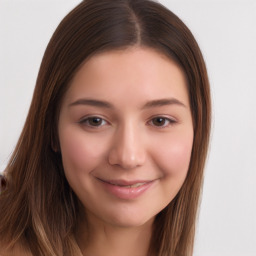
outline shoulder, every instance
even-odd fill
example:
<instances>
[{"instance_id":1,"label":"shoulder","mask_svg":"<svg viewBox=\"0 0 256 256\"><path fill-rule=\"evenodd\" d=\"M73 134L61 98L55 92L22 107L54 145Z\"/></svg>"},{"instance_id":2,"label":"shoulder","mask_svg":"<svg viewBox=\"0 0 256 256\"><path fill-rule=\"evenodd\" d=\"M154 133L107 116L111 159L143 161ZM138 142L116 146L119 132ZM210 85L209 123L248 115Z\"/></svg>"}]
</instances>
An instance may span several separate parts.
<instances>
[{"instance_id":1,"label":"shoulder","mask_svg":"<svg viewBox=\"0 0 256 256\"><path fill-rule=\"evenodd\" d=\"M0 243L1 247L0 245L0 256L33 256L28 250L24 249L21 245L17 244L14 246L10 248L7 248L4 244Z\"/></svg>"}]
</instances>

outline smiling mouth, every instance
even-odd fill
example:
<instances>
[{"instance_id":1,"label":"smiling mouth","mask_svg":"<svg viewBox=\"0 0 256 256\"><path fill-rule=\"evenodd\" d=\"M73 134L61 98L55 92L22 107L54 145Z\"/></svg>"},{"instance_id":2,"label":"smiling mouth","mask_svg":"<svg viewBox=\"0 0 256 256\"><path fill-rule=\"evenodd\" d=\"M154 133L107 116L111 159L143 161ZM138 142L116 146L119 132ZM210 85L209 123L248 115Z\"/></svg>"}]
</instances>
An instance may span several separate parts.
<instances>
[{"instance_id":1,"label":"smiling mouth","mask_svg":"<svg viewBox=\"0 0 256 256\"><path fill-rule=\"evenodd\" d=\"M109 194L117 198L124 200L133 200L140 197L143 194L153 186L157 181L157 179L149 180L135 180L131 181L119 180L104 180L99 178L95 178L104 186L102 186L105 191Z\"/></svg>"},{"instance_id":2,"label":"smiling mouth","mask_svg":"<svg viewBox=\"0 0 256 256\"><path fill-rule=\"evenodd\" d=\"M96 178L100 181L107 184L119 187L126 188L137 188L151 183L155 181L154 179L152 180L136 180L132 181L118 180L106 180L98 178Z\"/></svg>"},{"instance_id":3,"label":"smiling mouth","mask_svg":"<svg viewBox=\"0 0 256 256\"><path fill-rule=\"evenodd\" d=\"M146 184L152 181L147 181L149 182L145 182L135 183L131 185L125 185L117 184L110 182L105 182L110 184L112 185L126 188L136 188Z\"/></svg>"},{"instance_id":4,"label":"smiling mouth","mask_svg":"<svg viewBox=\"0 0 256 256\"><path fill-rule=\"evenodd\" d=\"M152 182L155 180L140 180L132 181L116 180L105 180L98 178L96 178L102 182L112 185L126 188L136 188Z\"/></svg>"}]
</instances>

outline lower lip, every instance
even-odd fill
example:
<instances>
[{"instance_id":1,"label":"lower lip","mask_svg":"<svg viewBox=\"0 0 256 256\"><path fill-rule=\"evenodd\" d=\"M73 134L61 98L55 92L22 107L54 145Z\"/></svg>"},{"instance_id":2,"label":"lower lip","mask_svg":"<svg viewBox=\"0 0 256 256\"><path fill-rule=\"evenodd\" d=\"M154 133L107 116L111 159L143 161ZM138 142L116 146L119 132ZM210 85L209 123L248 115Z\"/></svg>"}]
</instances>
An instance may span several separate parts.
<instances>
[{"instance_id":1,"label":"lower lip","mask_svg":"<svg viewBox=\"0 0 256 256\"><path fill-rule=\"evenodd\" d=\"M100 180L101 183L108 192L113 195L121 199L127 199L125 200L134 199L140 196L148 190L155 182L156 181L152 181L138 187L131 187L133 188L118 186L119 185L114 185Z\"/></svg>"}]
</instances>

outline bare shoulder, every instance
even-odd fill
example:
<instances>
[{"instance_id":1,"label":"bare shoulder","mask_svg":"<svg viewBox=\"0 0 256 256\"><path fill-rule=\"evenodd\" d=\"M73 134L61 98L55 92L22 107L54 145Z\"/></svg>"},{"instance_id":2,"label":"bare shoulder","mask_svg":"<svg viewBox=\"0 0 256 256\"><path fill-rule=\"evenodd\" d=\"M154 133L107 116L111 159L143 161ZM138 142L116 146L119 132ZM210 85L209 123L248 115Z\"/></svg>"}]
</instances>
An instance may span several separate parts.
<instances>
[{"instance_id":1,"label":"bare shoulder","mask_svg":"<svg viewBox=\"0 0 256 256\"><path fill-rule=\"evenodd\" d=\"M0 242L0 256L33 256L29 251L25 249L19 244L14 244L16 245L10 248L6 248L8 247L6 246Z\"/></svg>"}]
</instances>

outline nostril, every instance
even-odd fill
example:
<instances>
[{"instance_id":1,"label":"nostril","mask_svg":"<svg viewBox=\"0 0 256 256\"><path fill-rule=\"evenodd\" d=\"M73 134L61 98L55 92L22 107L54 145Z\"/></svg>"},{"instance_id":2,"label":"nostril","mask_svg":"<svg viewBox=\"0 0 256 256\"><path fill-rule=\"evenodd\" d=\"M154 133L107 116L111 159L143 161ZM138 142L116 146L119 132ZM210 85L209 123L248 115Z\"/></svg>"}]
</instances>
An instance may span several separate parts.
<instances>
[{"instance_id":1,"label":"nostril","mask_svg":"<svg viewBox=\"0 0 256 256\"><path fill-rule=\"evenodd\" d=\"M143 159L138 155L140 154L136 155L126 152L126 155L123 151L121 155L120 152L111 152L111 153L108 160L111 165L113 165L121 167L122 169L126 169L126 170L135 168L139 166L143 165Z\"/></svg>"},{"instance_id":2,"label":"nostril","mask_svg":"<svg viewBox=\"0 0 256 256\"><path fill-rule=\"evenodd\" d=\"M123 130L121 129L117 135L115 140L114 141L112 147L109 149L108 154L108 161L111 165L120 167L127 170L129 169L133 169L140 166L144 164L145 158L145 149L143 144L141 140L136 139L138 136L134 130L134 128L128 129L129 127L127 129Z\"/></svg>"}]
</instances>

